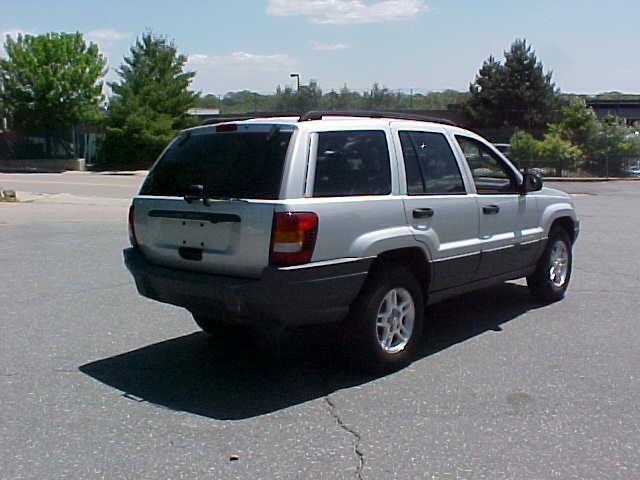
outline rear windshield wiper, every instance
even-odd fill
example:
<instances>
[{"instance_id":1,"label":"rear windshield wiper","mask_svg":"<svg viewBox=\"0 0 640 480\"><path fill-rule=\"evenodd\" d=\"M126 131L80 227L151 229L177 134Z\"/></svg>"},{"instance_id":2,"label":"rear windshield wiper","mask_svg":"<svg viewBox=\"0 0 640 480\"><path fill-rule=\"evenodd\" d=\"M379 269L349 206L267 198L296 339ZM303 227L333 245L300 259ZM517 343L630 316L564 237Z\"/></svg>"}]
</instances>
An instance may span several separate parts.
<instances>
[{"instance_id":1,"label":"rear windshield wiper","mask_svg":"<svg viewBox=\"0 0 640 480\"><path fill-rule=\"evenodd\" d=\"M185 201L189 204L196 200L201 200L204 205L208 206L210 200L224 200L228 201L241 200L241 198L231 196L219 195L210 195L205 193L205 189L203 185L195 184L189 186L186 192L183 197Z\"/></svg>"}]
</instances>

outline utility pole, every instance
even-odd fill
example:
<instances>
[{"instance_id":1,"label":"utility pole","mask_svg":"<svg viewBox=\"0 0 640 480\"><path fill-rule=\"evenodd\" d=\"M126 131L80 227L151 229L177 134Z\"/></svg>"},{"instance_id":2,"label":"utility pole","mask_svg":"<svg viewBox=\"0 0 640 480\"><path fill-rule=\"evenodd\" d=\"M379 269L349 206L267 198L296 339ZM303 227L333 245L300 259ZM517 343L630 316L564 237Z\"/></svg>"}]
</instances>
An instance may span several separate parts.
<instances>
[{"instance_id":1,"label":"utility pole","mask_svg":"<svg viewBox=\"0 0 640 480\"><path fill-rule=\"evenodd\" d=\"M413 89L410 89L410 93L409 108L412 109L413 109Z\"/></svg>"}]
</instances>

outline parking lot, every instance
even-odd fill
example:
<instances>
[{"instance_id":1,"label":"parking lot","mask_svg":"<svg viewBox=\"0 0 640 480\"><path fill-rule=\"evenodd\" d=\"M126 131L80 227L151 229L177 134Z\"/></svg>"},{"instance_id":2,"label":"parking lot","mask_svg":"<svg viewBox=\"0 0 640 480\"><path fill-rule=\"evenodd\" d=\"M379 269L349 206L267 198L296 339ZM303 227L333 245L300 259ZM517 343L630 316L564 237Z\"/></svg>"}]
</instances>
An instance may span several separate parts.
<instances>
[{"instance_id":1,"label":"parking lot","mask_svg":"<svg viewBox=\"0 0 640 480\"><path fill-rule=\"evenodd\" d=\"M521 281L478 292L430 308L432 324L418 360L404 370L382 377L369 377L345 370L334 328L315 328L312 335L294 331L278 345L240 336L211 340L199 332L186 311L140 298L122 262L121 250L128 245L126 226L127 201L142 177L67 173L59 176L0 175L0 186L45 195L27 195L23 203L0 205L0 478L136 478L231 478L620 479L640 478L640 251L640 182L566 183L553 185L572 193L583 226L575 250L573 280L566 299L550 306L536 304Z\"/></svg>"}]
</instances>

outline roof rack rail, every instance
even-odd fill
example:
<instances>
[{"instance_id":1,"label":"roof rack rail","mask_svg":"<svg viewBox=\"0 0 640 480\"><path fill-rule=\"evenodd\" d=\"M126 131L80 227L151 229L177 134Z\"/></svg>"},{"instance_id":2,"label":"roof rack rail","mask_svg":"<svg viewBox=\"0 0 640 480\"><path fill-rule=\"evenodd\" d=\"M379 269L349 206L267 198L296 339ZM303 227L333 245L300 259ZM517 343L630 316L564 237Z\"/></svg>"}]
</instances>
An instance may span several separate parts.
<instances>
[{"instance_id":1,"label":"roof rack rail","mask_svg":"<svg viewBox=\"0 0 640 480\"><path fill-rule=\"evenodd\" d=\"M301 122L305 121L320 120L324 117L336 116L345 117L380 118L421 121L444 124L454 126L459 126L454 122L446 119L411 113L401 112L367 111L310 111L301 115L299 121Z\"/></svg>"},{"instance_id":2,"label":"roof rack rail","mask_svg":"<svg viewBox=\"0 0 640 480\"><path fill-rule=\"evenodd\" d=\"M262 113L248 114L243 114L223 116L218 117L209 119L203 121L198 125L211 125L221 123L234 122L247 120L261 118L288 117L299 117L302 115L299 113L287 112L260 112Z\"/></svg>"},{"instance_id":3,"label":"roof rack rail","mask_svg":"<svg viewBox=\"0 0 640 480\"><path fill-rule=\"evenodd\" d=\"M368 111L350 111L332 110L330 111L310 111L305 113L293 112L264 112L252 114L243 114L223 116L202 121L199 125L212 125L222 123L242 121L246 120L264 118L289 117L299 117L299 122L318 120L322 120L323 117L346 117L369 118L378 118L419 121L443 124L454 126L460 126L451 120L425 115L412 113L402 112Z\"/></svg>"}]
</instances>

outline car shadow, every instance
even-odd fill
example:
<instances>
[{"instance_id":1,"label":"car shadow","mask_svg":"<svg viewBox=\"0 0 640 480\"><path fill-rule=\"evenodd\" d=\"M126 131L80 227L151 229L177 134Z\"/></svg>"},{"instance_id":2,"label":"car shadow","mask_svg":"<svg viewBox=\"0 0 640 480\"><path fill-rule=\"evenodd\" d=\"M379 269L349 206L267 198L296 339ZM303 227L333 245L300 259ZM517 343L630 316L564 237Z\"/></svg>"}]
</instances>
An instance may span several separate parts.
<instances>
[{"instance_id":1,"label":"car shadow","mask_svg":"<svg viewBox=\"0 0 640 480\"><path fill-rule=\"evenodd\" d=\"M322 326L289 333L284 341L269 344L257 337L234 335L220 339L212 339L203 333L194 333L147 346L115 356L82 365L80 371L103 383L122 391L124 396L139 401L145 401L179 411L184 411L216 419L233 420L255 417L325 396L335 391L369 382L376 377L352 371L346 367L345 356L341 350L340 331L337 326ZM423 362L431 355L488 331L500 331L502 325L539 306L523 285L509 283L470 294L430 307L427 314L431 321L417 360Z\"/></svg>"}]
</instances>

